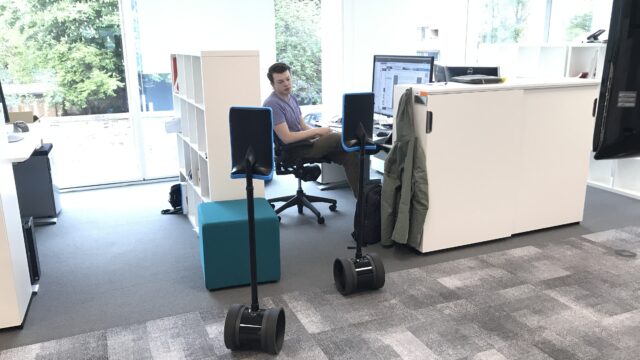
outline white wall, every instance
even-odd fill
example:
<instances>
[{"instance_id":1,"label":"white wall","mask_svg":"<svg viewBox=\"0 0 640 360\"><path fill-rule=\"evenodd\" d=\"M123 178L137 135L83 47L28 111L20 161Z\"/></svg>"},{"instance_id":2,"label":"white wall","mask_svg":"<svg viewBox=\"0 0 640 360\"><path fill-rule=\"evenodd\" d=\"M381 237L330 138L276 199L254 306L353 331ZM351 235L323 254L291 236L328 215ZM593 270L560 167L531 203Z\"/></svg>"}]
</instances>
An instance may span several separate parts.
<instances>
[{"instance_id":1,"label":"white wall","mask_svg":"<svg viewBox=\"0 0 640 360\"><path fill-rule=\"evenodd\" d=\"M346 92L371 91L373 58L375 54L398 55L415 55L419 48L440 49L441 62L452 64L464 64L465 56L466 18L467 0L398 0L391 2L383 0L343 0L329 1L322 1L323 28L322 32L323 44L322 67L323 75L323 104L331 109L340 109L342 94ZM418 28L425 26L439 31L439 39L420 42Z\"/></svg>"},{"instance_id":2,"label":"white wall","mask_svg":"<svg viewBox=\"0 0 640 360\"><path fill-rule=\"evenodd\" d=\"M266 75L261 80L261 92L263 99L272 91L266 78L267 69L275 60L275 17L273 0L218 0L214 1L202 0L138 0L138 7L140 34L139 47L143 55L142 66L145 73L169 72L169 54L177 52L182 53L191 53L202 50L259 50L261 73Z\"/></svg>"}]
</instances>

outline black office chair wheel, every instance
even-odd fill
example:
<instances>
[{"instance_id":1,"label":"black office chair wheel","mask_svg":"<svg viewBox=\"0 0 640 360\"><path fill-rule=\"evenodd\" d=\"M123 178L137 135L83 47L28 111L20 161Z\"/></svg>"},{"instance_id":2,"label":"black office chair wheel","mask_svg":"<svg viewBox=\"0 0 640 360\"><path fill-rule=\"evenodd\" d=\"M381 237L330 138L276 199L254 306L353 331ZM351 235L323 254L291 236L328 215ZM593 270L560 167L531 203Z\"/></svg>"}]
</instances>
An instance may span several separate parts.
<instances>
[{"instance_id":1,"label":"black office chair wheel","mask_svg":"<svg viewBox=\"0 0 640 360\"><path fill-rule=\"evenodd\" d=\"M336 204L332 204L329 206L329 210L333 212L335 212L337 210L337 206Z\"/></svg>"},{"instance_id":2,"label":"black office chair wheel","mask_svg":"<svg viewBox=\"0 0 640 360\"><path fill-rule=\"evenodd\" d=\"M280 223L281 221L281 216L277 216L279 221Z\"/></svg>"},{"instance_id":3,"label":"black office chair wheel","mask_svg":"<svg viewBox=\"0 0 640 360\"><path fill-rule=\"evenodd\" d=\"M303 214L303 212L304 206L302 204L298 204L300 205L297 205L298 211L299 214Z\"/></svg>"},{"instance_id":4,"label":"black office chair wheel","mask_svg":"<svg viewBox=\"0 0 640 360\"><path fill-rule=\"evenodd\" d=\"M373 268L373 284L372 289L379 289L383 287L385 283L385 269L382 261L378 255L374 253L369 254L365 255L371 263Z\"/></svg>"},{"instance_id":5,"label":"black office chair wheel","mask_svg":"<svg viewBox=\"0 0 640 360\"><path fill-rule=\"evenodd\" d=\"M245 307L247 306L239 304L233 304L229 309L226 316L225 320L224 331L224 338L225 346L232 351L240 349L239 342L239 336L238 332L241 315Z\"/></svg>"},{"instance_id":6,"label":"black office chair wheel","mask_svg":"<svg viewBox=\"0 0 640 360\"><path fill-rule=\"evenodd\" d=\"M324 217L320 216L319 218L318 216L318 224L324 224L325 222L325 221Z\"/></svg>"},{"instance_id":7,"label":"black office chair wheel","mask_svg":"<svg viewBox=\"0 0 640 360\"><path fill-rule=\"evenodd\" d=\"M224 331L224 336L225 346L232 351L239 350L249 350L260 351L276 355L281 351L283 343L286 323L284 310L281 308L260 309L252 312L250 306L235 304L230 307L225 320Z\"/></svg>"},{"instance_id":8,"label":"black office chair wheel","mask_svg":"<svg viewBox=\"0 0 640 360\"><path fill-rule=\"evenodd\" d=\"M356 283L355 268L353 263L350 259L338 258L334 261L333 270L335 287L343 295L348 295L352 293L356 288Z\"/></svg>"},{"instance_id":9,"label":"black office chair wheel","mask_svg":"<svg viewBox=\"0 0 640 360\"><path fill-rule=\"evenodd\" d=\"M277 355L282 348L284 339L285 329L285 314L283 308L269 308L271 309L266 309L263 320L263 328L261 334L261 342L263 351L268 352L266 353Z\"/></svg>"}]
</instances>

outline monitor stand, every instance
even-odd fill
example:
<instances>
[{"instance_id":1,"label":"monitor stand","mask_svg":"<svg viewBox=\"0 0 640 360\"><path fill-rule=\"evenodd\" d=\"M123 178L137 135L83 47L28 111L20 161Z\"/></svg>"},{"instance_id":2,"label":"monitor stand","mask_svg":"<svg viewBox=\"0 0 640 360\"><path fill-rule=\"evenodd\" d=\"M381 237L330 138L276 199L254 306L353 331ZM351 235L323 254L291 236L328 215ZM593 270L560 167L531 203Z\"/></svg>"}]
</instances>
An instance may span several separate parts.
<instances>
[{"instance_id":1,"label":"monitor stand","mask_svg":"<svg viewBox=\"0 0 640 360\"><path fill-rule=\"evenodd\" d=\"M19 133L12 132L8 132L10 133L7 133L8 137L8 142L11 143L19 141L23 139L24 137L24 135Z\"/></svg>"}]
</instances>

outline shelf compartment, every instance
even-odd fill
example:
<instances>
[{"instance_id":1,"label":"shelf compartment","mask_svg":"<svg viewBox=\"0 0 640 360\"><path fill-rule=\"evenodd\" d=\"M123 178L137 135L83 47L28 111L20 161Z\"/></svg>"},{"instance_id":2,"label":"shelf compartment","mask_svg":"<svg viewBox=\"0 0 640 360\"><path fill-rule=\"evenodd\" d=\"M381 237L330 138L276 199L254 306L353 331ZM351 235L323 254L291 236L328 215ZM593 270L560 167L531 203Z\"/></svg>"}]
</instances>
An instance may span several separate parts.
<instances>
[{"instance_id":1,"label":"shelf compartment","mask_svg":"<svg viewBox=\"0 0 640 360\"><path fill-rule=\"evenodd\" d=\"M180 129L182 136L186 139L190 138L189 137L189 122L188 118L187 109L188 104L184 99L180 99Z\"/></svg>"},{"instance_id":2,"label":"shelf compartment","mask_svg":"<svg viewBox=\"0 0 640 360\"><path fill-rule=\"evenodd\" d=\"M195 110L195 115L197 135L197 149L201 152L205 152L207 148L206 136L205 115L204 110L197 108Z\"/></svg>"},{"instance_id":3,"label":"shelf compartment","mask_svg":"<svg viewBox=\"0 0 640 360\"><path fill-rule=\"evenodd\" d=\"M187 115L189 126L188 124L189 132L189 139L193 144L197 144L198 140L198 132L196 116L196 108L193 104L188 104L187 107Z\"/></svg>"},{"instance_id":4,"label":"shelf compartment","mask_svg":"<svg viewBox=\"0 0 640 360\"><path fill-rule=\"evenodd\" d=\"M193 56L186 56L185 61L186 70L186 74L185 75L187 79L186 90L186 95L187 99L192 100L194 99L194 92L193 69Z\"/></svg>"},{"instance_id":5,"label":"shelf compartment","mask_svg":"<svg viewBox=\"0 0 640 360\"><path fill-rule=\"evenodd\" d=\"M209 198L210 196L209 182L208 163L201 155L198 159L200 171L200 182L201 196L204 198Z\"/></svg>"},{"instance_id":6,"label":"shelf compartment","mask_svg":"<svg viewBox=\"0 0 640 360\"><path fill-rule=\"evenodd\" d=\"M200 186L200 169L199 164L200 166L199 156L196 150L192 148L190 148L191 166L191 177L190 179L194 186Z\"/></svg>"},{"instance_id":7,"label":"shelf compartment","mask_svg":"<svg viewBox=\"0 0 640 360\"><path fill-rule=\"evenodd\" d=\"M192 59L192 63L193 69L192 74L193 78L193 82L194 100L196 104L203 105L203 86L201 65L201 61L200 57L193 56Z\"/></svg>"}]
</instances>

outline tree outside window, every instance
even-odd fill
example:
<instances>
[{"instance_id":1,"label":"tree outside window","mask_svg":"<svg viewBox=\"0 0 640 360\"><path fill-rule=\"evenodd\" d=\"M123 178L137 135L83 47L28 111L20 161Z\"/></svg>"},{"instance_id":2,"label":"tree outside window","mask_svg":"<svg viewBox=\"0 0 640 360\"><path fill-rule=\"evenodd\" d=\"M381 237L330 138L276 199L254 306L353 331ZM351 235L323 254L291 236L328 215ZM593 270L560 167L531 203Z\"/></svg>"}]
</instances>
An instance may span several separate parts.
<instances>
[{"instance_id":1,"label":"tree outside window","mask_svg":"<svg viewBox=\"0 0 640 360\"><path fill-rule=\"evenodd\" d=\"M292 69L294 91L301 105L315 105L321 103L321 54L320 27L320 0L275 0L276 56L278 61L287 63Z\"/></svg>"},{"instance_id":2,"label":"tree outside window","mask_svg":"<svg viewBox=\"0 0 640 360\"><path fill-rule=\"evenodd\" d=\"M113 112L127 112L128 108L124 78L124 70L118 0L89 1L73 0L50 1L46 0L0 0L0 25L3 30L0 36L3 57L0 61L1 76L4 84L43 84L45 103L52 107L55 115L91 114ZM21 101L28 101L30 94L23 94Z\"/></svg>"}]
</instances>

